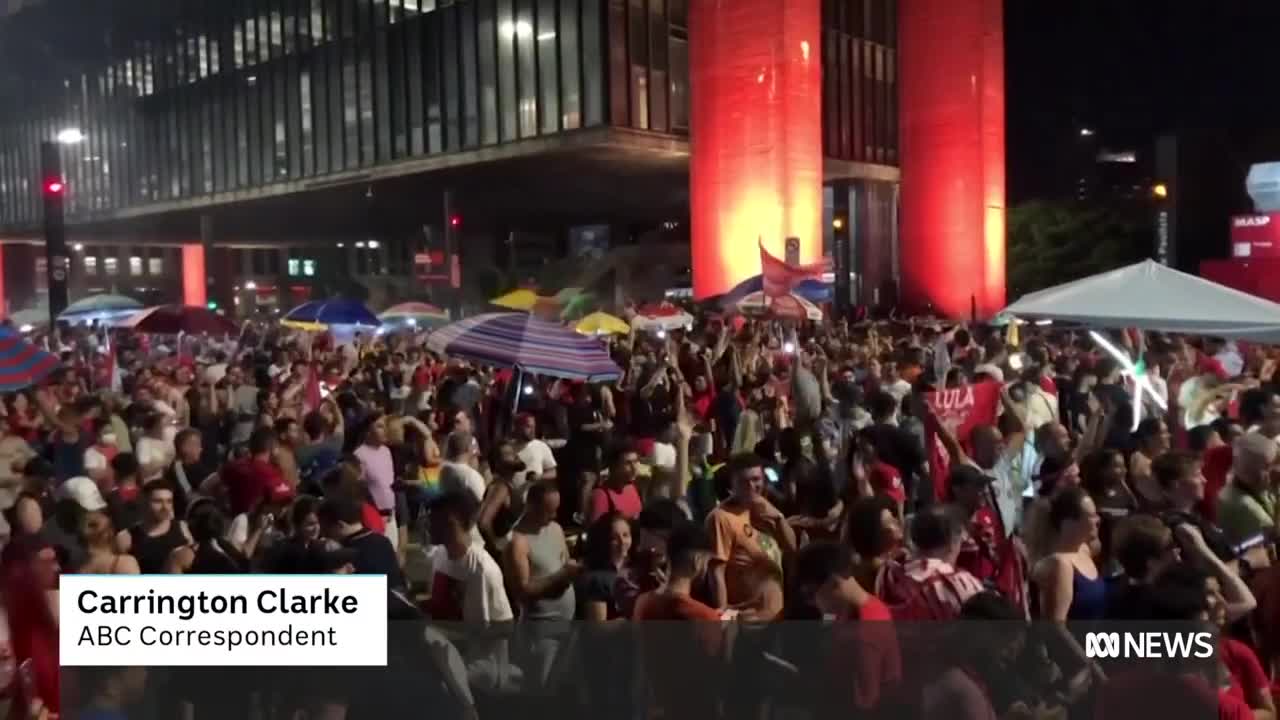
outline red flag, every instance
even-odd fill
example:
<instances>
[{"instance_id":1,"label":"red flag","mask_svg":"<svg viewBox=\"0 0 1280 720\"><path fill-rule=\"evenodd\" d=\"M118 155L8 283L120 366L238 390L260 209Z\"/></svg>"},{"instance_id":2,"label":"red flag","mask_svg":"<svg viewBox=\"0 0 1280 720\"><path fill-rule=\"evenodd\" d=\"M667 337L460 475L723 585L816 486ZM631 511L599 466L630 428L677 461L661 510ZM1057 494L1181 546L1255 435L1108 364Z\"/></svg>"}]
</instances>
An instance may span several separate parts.
<instances>
[{"instance_id":1,"label":"red flag","mask_svg":"<svg viewBox=\"0 0 1280 720\"><path fill-rule=\"evenodd\" d=\"M825 264L820 262L808 265L792 265L771 255L766 249L761 241L760 247L762 271L763 291L767 297L780 297L790 294L793 288L801 282L807 279L820 279L825 269Z\"/></svg>"},{"instance_id":2,"label":"red flag","mask_svg":"<svg viewBox=\"0 0 1280 720\"><path fill-rule=\"evenodd\" d=\"M308 412L316 411L320 406L323 400L320 383L319 371L314 364L309 368L304 401L305 407Z\"/></svg>"},{"instance_id":3,"label":"red flag","mask_svg":"<svg viewBox=\"0 0 1280 720\"><path fill-rule=\"evenodd\" d=\"M979 424L995 425L1000 399L1000 384L991 380L958 388L950 388L927 393L925 399L938 421L947 428L962 446L968 446L970 433ZM932 428L926 427L926 445L930 446L930 467L934 488L934 499L942 502L946 499L951 459Z\"/></svg>"}]
</instances>

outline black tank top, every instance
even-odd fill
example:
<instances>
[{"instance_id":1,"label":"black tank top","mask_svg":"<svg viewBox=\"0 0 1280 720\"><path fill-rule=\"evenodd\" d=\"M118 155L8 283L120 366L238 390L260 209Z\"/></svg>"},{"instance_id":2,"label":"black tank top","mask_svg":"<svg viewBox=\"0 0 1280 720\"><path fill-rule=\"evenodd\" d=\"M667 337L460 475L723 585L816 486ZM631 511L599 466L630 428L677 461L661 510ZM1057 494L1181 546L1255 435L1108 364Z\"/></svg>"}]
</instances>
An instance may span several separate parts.
<instances>
[{"instance_id":1,"label":"black tank top","mask_svg":"<svg viewBox=\"0 0 1280 720\"><path fill-rule=\"evenodd\" d=\"M216 547L213 543L202 543L196 548L195 556L187 574L237 574L249 572L249 561L238 551L226 543L218 543Z\"/></svg>"},{"instance_id":2,"label":"black tank top","mask_svg":"<svg viewBox=\"0 0 1280 720\"><path fill-rule=\"evenodd\" d=\"M141 525L136 525L130 529L131 545L131 552L138 562L142 574L162 574L166 572L170 555L174 550L187 544L186 536L182 533L180 523L176 520L172 520L168 531L162 535L150 537Z\"/></svg>"}]
</instances>

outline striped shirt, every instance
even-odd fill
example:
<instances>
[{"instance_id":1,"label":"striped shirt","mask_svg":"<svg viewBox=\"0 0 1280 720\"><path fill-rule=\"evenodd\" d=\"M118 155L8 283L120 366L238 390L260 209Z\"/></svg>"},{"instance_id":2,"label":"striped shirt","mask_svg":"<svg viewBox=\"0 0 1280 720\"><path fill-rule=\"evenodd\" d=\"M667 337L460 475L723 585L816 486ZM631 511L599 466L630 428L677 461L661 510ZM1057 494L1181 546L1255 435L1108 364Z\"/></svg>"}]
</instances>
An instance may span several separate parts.
<instances>
[{"instance_id":1,"label":"striped shirt","mask_svg":"<svg viewBox=\"0 0 1280 720\"><path fill-rule=\"evenodd\" d=\"M957 618L964 603L984 590L983 584L969 572L957 569L950 564L935 558L916 558L901 564L888 564L882 568L876 582L876 593L890 608L895 620L949 620Z\"/></svg>"}]
</instances>

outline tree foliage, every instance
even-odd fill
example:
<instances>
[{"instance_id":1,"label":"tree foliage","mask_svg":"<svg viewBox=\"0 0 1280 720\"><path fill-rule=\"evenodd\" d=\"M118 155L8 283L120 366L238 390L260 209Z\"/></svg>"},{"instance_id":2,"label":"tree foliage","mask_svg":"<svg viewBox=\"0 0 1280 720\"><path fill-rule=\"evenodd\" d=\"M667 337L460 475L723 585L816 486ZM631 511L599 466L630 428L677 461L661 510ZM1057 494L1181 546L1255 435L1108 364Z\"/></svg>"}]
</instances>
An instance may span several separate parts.
<instances>
[{"instance_id":1,"label":"tree foliage","mask_svg":"<svg viewBox=\"0 0 1280 720\"><path fill-rule=\"evenodd\" d=\"M1010 210L1008 217L1008 294L1011 301L1025 294L1140 261L1150 256L1153 243L1153 229L1149 212L1140 206L1132 207L1049 201L1032 201Z\"/></svg>"}]
</instances>

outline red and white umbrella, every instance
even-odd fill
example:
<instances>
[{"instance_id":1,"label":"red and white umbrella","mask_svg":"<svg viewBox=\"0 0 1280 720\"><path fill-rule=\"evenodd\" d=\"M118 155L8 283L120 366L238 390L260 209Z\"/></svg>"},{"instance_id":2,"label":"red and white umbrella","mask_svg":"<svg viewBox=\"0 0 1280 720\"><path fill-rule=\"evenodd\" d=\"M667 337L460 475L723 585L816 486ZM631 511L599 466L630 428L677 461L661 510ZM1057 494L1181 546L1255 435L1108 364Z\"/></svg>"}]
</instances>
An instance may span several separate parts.
<instances>
[{"instance_id":1,"label":"red and white umbrella","mask_svg":"<svg viewBox=\"0 0 1280 720\"><path fill-rule=\"evenodd\" d=\"M661 303L642 306L636 310L636 314L632 321L632 326L641 330L658 331L656 330L668 331L692 326L694 319L691 315L680 308L670 303Z\"/></svg>"},{"instance_id":2,"label":"red and white umbrella","mask_svg":"<svg viewBox=\"0 0 1280 720\"><path fill-rule=\"evenodd\" d=\"M760 315L786 319L800 320L821 321L823 317L822 310L809 301L793 293L778 297L768 297L762 290L747 295L735 305L738 311L746 315Z\"/></svg>"}]
</instances>

